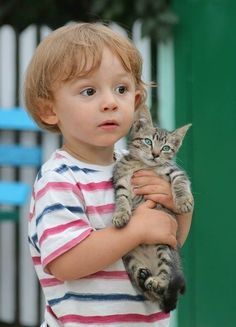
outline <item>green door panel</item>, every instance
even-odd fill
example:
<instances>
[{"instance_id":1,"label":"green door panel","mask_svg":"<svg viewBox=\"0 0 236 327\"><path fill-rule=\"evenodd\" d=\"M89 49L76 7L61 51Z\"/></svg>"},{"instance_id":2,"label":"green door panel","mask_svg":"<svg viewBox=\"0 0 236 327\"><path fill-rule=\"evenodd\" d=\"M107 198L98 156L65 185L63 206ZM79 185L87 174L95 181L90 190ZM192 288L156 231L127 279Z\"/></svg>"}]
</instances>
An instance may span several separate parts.
<instances>
[{"instance_id":1,"label":"green door panel","mask_svg":"<svg viewBox=\"0 0 236 327\"><path fill-rule=\"evenodd\" d=\"M187 279L187 293L181 300L178 316L178 327L236 327L236 301L235 297L236 287L236 163L236 1L232 0L219 1L201 0L173 0L173 9L179 17L179 23L175 30L176 119L176 126L191 122L193 125L184 142L183 149L179 155L181 165L185 167L191 177L195 199L195 212L190 236L183 249L183 258Z\"/></svg>"}]
</instances>

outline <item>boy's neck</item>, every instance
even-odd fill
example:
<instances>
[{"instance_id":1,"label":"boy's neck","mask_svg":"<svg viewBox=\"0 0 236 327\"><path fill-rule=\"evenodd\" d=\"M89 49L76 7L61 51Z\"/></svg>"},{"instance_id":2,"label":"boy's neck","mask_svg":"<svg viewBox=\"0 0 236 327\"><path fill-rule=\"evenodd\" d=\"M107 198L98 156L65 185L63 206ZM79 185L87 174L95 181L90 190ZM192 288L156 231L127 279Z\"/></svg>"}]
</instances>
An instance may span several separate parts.
<instances>
[{"instance_id":1,"label":"boy's neck","mask_svg":"<svg viewBox=\"0 0 236 327\"><path fill-rule=\"evenodd\" d=\"M100 148L96 151L93 151L88 152L87 150L84 154L81 150L81 149L78 151L74 151L74 149L65 144L62 146L62 150L64 150L67 152L76 159L86 163L97 165L108 165L112 164L115 160L114 159L114 148Z\"/></svg>"}]
</instances>

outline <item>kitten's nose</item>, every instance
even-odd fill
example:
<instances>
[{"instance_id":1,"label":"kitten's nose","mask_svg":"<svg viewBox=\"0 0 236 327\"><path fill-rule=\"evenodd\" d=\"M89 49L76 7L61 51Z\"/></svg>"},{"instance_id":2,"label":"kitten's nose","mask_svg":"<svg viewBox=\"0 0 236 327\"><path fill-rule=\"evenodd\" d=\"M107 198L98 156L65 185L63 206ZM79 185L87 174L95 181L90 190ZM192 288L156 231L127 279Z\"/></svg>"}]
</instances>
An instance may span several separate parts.
<instances>
[{"instance_id":1,"label":"kitten's nose","mask_svg":"<svg viewBox=\"0 0 236 327\"><path fill-rule=\"evenodd\" d=\"M154 158L158 158L160 155L160 153L152 152L152 154Z\"/></svg>"}]
</instances>

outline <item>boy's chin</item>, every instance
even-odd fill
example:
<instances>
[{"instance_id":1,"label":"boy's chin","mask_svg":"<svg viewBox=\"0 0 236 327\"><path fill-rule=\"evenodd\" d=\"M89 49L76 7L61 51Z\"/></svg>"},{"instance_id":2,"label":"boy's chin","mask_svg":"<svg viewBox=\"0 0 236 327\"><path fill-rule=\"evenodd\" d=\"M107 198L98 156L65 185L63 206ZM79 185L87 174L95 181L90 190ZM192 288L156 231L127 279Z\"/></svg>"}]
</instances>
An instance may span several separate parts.
<instances>
[{"instance_id":1,"label":"boy's chin","mask_svg":"<svg viewBox=\"0 0 236 327\"><path fill-rule=\"evenodd\" d=\"M97 146L104 147L114 147L115 145L122 137L113 137L108 135L106 138L107 139L102 140L101 142L97 142Z\"/></svg>"}]
</instances>

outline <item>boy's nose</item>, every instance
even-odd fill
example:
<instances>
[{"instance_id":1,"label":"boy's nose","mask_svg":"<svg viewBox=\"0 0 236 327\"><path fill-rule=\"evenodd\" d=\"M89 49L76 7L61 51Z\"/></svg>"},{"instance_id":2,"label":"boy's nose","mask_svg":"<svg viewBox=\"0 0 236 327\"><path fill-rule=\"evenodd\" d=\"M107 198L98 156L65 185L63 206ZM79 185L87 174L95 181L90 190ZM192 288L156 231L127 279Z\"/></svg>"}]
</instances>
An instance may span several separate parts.
<instances>
[{"instance_id":1,"label":"boy's nose","mask_svg":"<svg viewBox=\"0 0 236 327\"><path fill-rule=\"evenodd\" d=\"M115 100L114 96L111 94L110 94L106 96L105 95L103 101L101 105L101 110L104 111L112 110L116 110L118 106L117 107L117 102Z\"/></svg>"},{"instance_id":2,"label":"boy's nose","mask_svg":"<svg viewBox=\"0 0 236 327\"><path fill-rule=\"evenodd\" d=\"M117 107L116 103L108 103L110 104L105 104L107 105L103 106L102 110L105 111L112 110L112 111L117 109Z\"/></svg>"}]
</instances>

